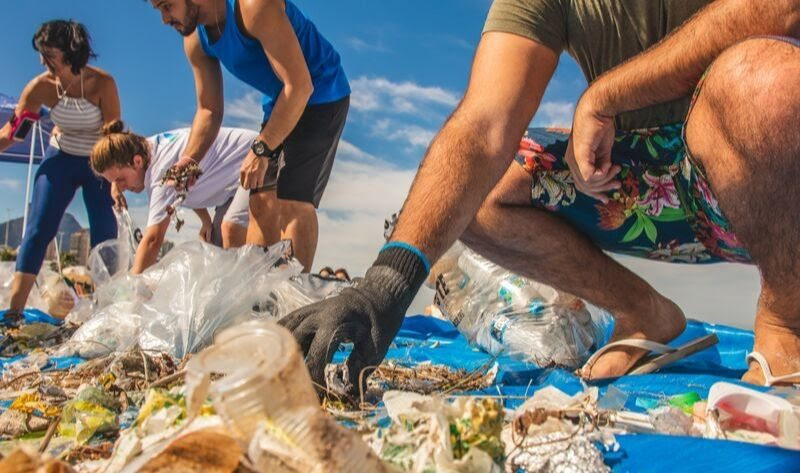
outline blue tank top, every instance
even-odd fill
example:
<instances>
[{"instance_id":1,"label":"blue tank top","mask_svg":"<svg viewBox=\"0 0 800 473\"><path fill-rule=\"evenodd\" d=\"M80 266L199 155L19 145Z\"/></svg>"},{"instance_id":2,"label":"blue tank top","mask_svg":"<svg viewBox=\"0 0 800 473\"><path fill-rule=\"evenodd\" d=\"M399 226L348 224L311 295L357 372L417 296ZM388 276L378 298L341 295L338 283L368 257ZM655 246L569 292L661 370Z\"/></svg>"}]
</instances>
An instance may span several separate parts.
<instances>
[{"instance_id":1,"label":"blue tank top","mask_svg":"<svg viewBox=\"0 0 800 473\"><path fill-rule=\"evenodd\" d=\"M274 103L282 90L283 84L273 70L265 54L260 42L245 35L238 26L235 13L236 0L227 0L225 26L221 36L213 44L209 40L205 26L201 25L197 29L201 45L208 56L218 59L234 76L263 93L262 106L265 120L270 116ZM285 11L298 39L309 70L314 89L308 103L312 105L328 103L342 99L350 94L350 88L338 54L332 46L294 4L285 0Z\"/></svg>"}]
</instances>

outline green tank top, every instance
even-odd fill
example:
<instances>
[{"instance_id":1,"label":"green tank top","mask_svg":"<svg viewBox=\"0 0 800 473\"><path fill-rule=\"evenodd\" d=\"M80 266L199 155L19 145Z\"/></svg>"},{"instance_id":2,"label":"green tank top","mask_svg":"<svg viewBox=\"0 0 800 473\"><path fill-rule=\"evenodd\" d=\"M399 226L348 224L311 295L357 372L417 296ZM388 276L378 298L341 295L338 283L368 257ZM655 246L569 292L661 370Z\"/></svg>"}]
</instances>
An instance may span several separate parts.
<instances>
[{"instance_id":1,"label":"green tank top","mask_svg":"<svg viewBox=\"0 0 800 473\"><path fill-rule=\"evenodd\" d=\"M539 42L559 53L566 51L577 61L589 83L603 73L654 45L713 0L495 0L491 8L483 32L506 32L516 34ZM617 127L622 130L653 127L683 122L687 113L690 96L678 100L622 114L617 119Z\"/></svg>"}]
</instances>

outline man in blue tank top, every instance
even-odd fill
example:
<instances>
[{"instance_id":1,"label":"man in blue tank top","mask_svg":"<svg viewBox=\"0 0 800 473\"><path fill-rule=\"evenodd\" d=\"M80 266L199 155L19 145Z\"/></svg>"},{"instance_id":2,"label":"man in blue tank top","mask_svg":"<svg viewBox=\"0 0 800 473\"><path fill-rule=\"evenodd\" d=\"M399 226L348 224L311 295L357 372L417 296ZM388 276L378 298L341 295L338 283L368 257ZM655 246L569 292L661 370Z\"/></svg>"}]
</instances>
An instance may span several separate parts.
<instances>
[{"instance_id":1,"label":"man in blue tank top","mask_svg":"<svg viewBox=\"0 0 800 473\"><path fill-rule=\"evenodd\" d=\"M182 167L202 159L215 139L223 118L223 83L220 64L236 77L262 93L264 117L260 134L243 163L240 174L241 185L251 191L250 204L251 215L247 243L265 245L287 238L292 240L295 254L308 272L311 268L318 239L317 208L327 183L348 111L350 90L338 53L294 4L287 0L151 0L152 5L161 13L163 22L175 28L184 38L184 49L194 74L198 103L189 141L177 166ZM275 181L270 187L263 184Z\"/></svg>"}]
</instances>

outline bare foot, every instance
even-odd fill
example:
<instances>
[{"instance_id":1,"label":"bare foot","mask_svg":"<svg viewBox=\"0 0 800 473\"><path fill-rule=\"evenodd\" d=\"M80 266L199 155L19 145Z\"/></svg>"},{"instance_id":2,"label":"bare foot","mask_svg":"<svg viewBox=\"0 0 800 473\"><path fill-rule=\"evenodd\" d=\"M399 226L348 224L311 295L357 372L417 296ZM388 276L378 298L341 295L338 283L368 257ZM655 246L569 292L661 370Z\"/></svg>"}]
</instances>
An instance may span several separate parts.
<instances>
[{"instance_id":1,"label":"bare foot","mask_svg":"<svg viewBox=\"0 0 800 473\"><path fill-rule=\"evenodd\" d=\"M684 331L686 324L685 316L679 307L671 301L659 295L654 295L650 305L651 309L647 311L641 311L636 314L615 313L615 327L610 342L631 338L645 339L660 343L666 343L674 339ZM628 372L638 361L648 353L646 350L624 347L611 349L601 356L590 366L583 366L581 374L582 379L594 380L621 376Z\"/></svg>"},{"instance_id":2,"label":"bare foot","mask_svg":"<svg viewBox=\"0 0 800 473\"><path fill-rule=\"evenodd\" d=\"M796 330L760 321L757 317L755 327L755 339L754 350L762 354L768 363L773 376L776 377L800 371L800 335ZM757 362L751 361L748 370L741 379L746 382L764 386L765 378L760 366ZM788 385L800 383L800 376L788 381L777 383L775 385Z\"/></svg>"}]
</instances>

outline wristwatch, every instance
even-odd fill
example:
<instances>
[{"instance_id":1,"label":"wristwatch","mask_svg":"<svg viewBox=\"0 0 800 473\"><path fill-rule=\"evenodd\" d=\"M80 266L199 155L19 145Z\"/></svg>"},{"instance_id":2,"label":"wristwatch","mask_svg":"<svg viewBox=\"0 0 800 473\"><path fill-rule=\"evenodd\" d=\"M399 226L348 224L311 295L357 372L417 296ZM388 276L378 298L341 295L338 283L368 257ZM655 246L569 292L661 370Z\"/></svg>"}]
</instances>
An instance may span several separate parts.
<instances>
[{"instance_id":1,"label":"wristwatch","mask_svg":"<svg viewBox=\"0 0 800 473\"><path fill-rule=\"evenodd\" d=\"M277 161L283 148L282 144L277 147L273 150L263 141L259 139L255 139L251 145L251 149L255 155L262 158L266 158L272 162Z\"/></svg>"}]
</instances>

